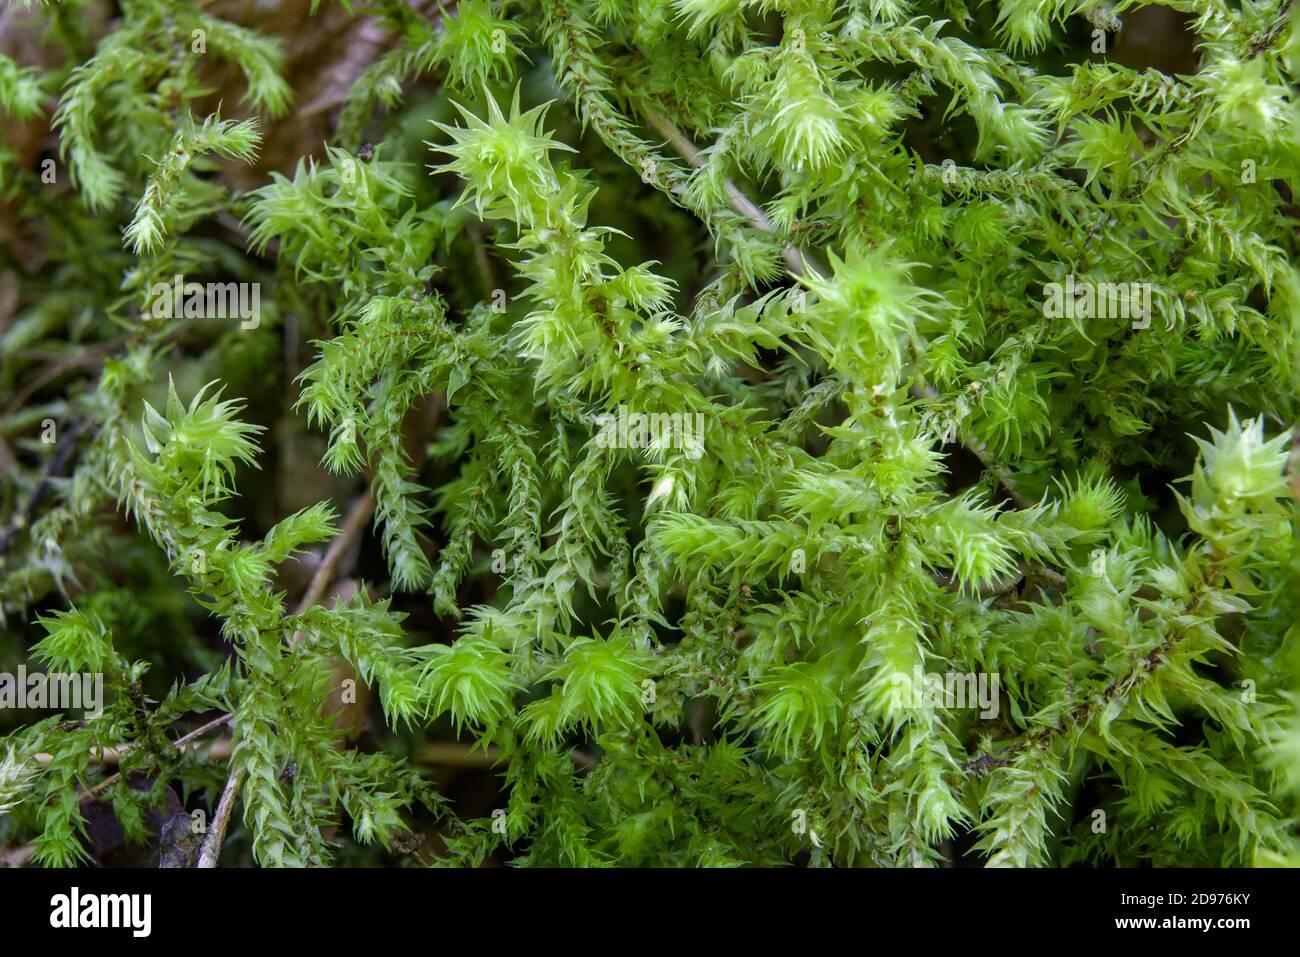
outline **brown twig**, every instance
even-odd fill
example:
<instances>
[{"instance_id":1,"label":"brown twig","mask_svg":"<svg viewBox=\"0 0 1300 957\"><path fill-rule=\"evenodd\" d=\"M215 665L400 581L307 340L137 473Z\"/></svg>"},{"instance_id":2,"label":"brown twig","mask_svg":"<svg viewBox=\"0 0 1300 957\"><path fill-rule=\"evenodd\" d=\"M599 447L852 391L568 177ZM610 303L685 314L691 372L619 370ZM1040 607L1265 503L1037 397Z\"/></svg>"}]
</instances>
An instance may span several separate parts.
<instances>
[{"instance_id":1,"label":"brown twig","mask_svg":"<svg viewBox=\"0 0 1300 957\"><path fill-rule=\"evenodd\" d=\"M62 356L27 383L7 406L0 418L9 418L19 411L34 394L65 372L78 367L95 368L101 363L105 354L112 352L127 342L127 337L123 336L113 340L89 346L75 353Z\"/></svg>"},{"instance_id":2,"label":"brown twig","mask_svg":"<svg viewBox=\"0 0 1300 957\"><path fill-rule=\"evenodd\" d=\"M699 150L683 132L667 118L647 110L646 120L688 164L697 169L703 168L706 164ZM731 207L757 230L774 235L777 231L769 217L732 182L728 179L725 183L725 191ZM787 242L782 251L782 256L792 273L798 276L810 274L821 275L823 271L816 268L805 254Z\"/></svg>"},{"instance_id":3,"label":"brown twig","mask_svg":"<svg viewBox=\"0 0 1300 957\"><path fill-rule=\"evenodd\" d=\"M426 742L415 749L412 755L413 762L421 765L459 767L488 768L505 763L508 759L503 758L495 745L486 749L476 748L456 742Z\"/></svg>"},{"instance_id":4,"label":"brown twig","mask_svg":"<svg viewBox=\"0 0 1300 957\"><path fill-rule=\"evenodd\" d=\"M321 562L315 571L294 613L300 615L321 601L332 579L341 558L367 524L375 509L375 499L369 491L353 502L338 534L331 542Z\"/></svg>"},{"instance_id":5,"label":"brown twig","mask_svg":"<svg viewBox=\"0 0 1300 957\"><path fill-rule=\"evenodd\" d=\"M184 749L187 744L228 723L231 719L231 714L225 714L184 735L173 743L177 749ZM115 748L103 749L99 759L105 763L112 763L119 760L124 753L129 749L129 745L121 745ZM120 773L115 773L97 784L85 793L85 797L95 798L120 778ZM52 758L49 754L36 754L37 763L48 765Z\"/></svg>"},{"instance_id":6,"label":"brown twig","mask_svg":"<svg viewBox=\"0 0 1300 957\"><path fill-rule=\"evenodd\" d=\"M229 776L215 812L211 826L201 848L196 867L207 869L216 867L226 831L232 812L239 785L239 776L236 768Z\"/></svg>"}]
</instances>

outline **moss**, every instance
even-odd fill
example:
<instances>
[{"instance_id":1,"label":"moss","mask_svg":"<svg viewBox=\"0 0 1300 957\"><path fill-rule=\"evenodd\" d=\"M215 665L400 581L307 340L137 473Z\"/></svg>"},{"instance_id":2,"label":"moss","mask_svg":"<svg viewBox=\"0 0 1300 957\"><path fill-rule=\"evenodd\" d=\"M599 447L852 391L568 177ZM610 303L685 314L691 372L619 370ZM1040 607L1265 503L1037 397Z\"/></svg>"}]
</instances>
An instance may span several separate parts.
<instances>
[{"instance_id":1,"label":"moss","mask_svg":"<svg viewBox=\"0 0 1300 957\"><path fill-rule=\"evenodd\" d=\"M0 712L0 839L56 866L93 860L99 807L139 846L166 844L150 823L179 791L203 834L200 862L601 865L1245 865L1299 860L1300 580L1292 435L1300 392L1300 274L1296 269L1300 135L1294 99L1300 32L1284 3L1129 3L680 0L331 4L285 4L263 23L240 21L238 4L124 0L112 21L96 0L69 0L12 18L34 54L0 56L0 107L13 122L0 162L0 465L0 663L103 676L103 707Z\"/></svg>"}]
</instances>

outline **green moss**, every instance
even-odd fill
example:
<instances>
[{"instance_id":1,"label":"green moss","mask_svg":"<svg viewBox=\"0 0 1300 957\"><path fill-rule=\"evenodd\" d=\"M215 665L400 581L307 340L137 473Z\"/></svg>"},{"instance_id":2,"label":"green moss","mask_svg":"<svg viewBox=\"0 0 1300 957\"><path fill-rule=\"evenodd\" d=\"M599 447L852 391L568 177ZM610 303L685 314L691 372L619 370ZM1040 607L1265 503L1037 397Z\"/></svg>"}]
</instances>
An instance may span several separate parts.
<instances>
[{"instance_id":1,"label":"green moss","mask_svg":"<svg viewBox=\"0 0 1300 957\"><path fill-rule=\"evenodd\" d=\"M1300 275L1297 258L1299 28L1282 2L1174 3L685 0L464 2L432 19L397 0L329 12L378 22L392 42L353 51L329 113L282 51L290 33L309 46L315 21L234 24L179 0L122 0L121 15L96 34L87 0L34 9L42 65L0 56L0 104L14 130L0 160L9 229L0 230L0 663L104 675L102 714L0 713L0 841L35 844L38 863L72 865L90 857L78 787L95 788L137 842L152 841L142 814L174 788L211 823L206 849L221 850L218 796L238 794L225 861L581 865L1250 865L1300 860L1300 557L1291 434L1300 404ZM449 806L424 761L452 738L489 756L496 797ZM233 736L228 762L190 745L188 734ZM112 782L96 749L126 746Z\"/></svg>"}]
</instances>

